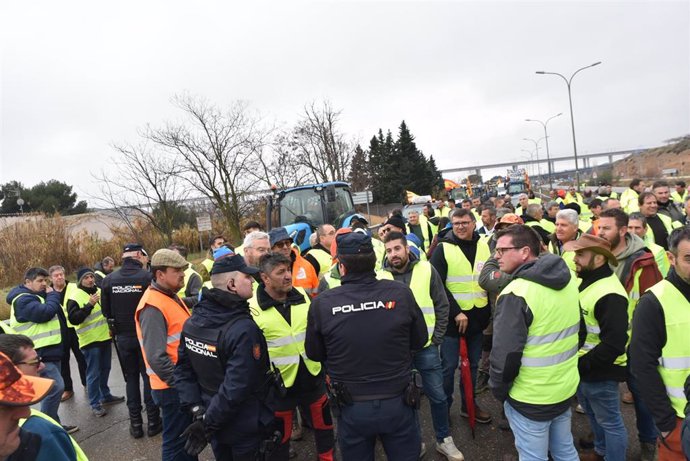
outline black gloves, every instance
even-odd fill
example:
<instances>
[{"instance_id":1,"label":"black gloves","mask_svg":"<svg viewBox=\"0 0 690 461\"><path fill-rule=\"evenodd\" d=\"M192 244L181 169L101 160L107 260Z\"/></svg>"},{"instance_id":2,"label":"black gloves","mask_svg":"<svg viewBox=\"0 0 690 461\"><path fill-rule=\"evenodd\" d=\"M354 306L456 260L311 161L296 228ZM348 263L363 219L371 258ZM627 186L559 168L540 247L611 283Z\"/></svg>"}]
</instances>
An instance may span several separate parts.
<instances>
[{"instance_id":1,"label":"black gloves","mask_svg":"<svg viewBox=\"0 0 690 461\"><path fill-rule=\"evenodd\" d=\"M202 452L208 443L207 434L204 425L203 417L205 410L202 406L198 405L192 408L193 422L185 430L180 437L186 438L184 449L191 456L196 457Z\"/></svg>"}]
</instances>

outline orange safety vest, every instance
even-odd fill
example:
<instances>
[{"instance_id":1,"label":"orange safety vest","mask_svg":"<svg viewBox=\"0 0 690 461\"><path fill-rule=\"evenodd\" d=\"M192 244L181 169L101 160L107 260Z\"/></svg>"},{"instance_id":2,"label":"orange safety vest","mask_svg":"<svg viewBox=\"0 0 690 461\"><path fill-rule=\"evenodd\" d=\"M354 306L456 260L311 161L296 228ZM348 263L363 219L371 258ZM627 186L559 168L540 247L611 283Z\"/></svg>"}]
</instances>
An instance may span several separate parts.
<instances>
[{"instance_id":1,"label":"orange safety vest","mask_svg":"<svg viewBox=\"0 0 690 461\"><path fill-rule=\"evenodd\" d=\"M173 298L165 294L154 288L148 287L145 292L139 303L135 312L135 323L137 336L142 349L142 353L146 367L146 371L149 376L151 388L158 390L170 388L153 370L148 362L145 350L143 344L143 336L140 324L139 315L146 305L158 309L164 316L167 326L167 337L166 352L175 365L178 360L178 348L180 341L180 337L184 323L190 316L190 312L182 300L176 294Z\"/></svg>"},{"instance_id":2,"label":"orange safety vest","mask_svg":"<svg viewBox=\"0 0 690 461\"><path fill-rule=\"evenodd\" d=\"M310 297L314 297L318 289L319 281L318 275L315 270L313 265L303 257L293 248L293 253L296 257L292 266L292 276L293 286L303 288Z\"/></svg>"}]
</instances>

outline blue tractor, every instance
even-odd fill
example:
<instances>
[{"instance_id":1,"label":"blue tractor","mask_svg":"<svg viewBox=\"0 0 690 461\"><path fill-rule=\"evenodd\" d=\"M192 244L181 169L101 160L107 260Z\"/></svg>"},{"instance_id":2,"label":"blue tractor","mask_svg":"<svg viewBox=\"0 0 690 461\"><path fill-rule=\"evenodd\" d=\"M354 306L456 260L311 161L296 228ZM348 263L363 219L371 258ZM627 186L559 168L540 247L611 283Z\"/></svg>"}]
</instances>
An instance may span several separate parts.
<instances>
[{"instance_id":1,"label":"blue tractor","mask_svg":"<svg viewBox=\"0 0 690 461\"><path fill-rule=\"evenodd\" d=\"M266 217L266 225L269 230L276 227L285 227L302 252L310 248L309 237L320 224L331 224L337 228L349 226L349 221L355 213L354 205L350 191L350 185L345 182L336 181L325 183L299 186L283 190L272 189L273 193L267 198Z\"/></svg>"}]
</instances>

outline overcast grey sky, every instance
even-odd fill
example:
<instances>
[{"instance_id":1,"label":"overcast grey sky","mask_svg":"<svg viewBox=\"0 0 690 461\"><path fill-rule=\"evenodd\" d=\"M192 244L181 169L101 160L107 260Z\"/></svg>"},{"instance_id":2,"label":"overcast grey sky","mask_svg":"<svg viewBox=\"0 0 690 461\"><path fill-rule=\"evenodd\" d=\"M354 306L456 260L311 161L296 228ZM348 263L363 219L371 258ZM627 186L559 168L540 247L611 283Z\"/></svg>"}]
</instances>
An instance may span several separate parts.
<instances>
[{"instance_id":1,"label":"overcast grey sky","mask_svg":"<svg viewBox=\"0 0 690 461\"><path fill-rule=\"evenodd\" d=\"M551 155L558 156L572 154L566 83L554 76L535 75L537 69L567 74L599 60L604 64L581 72L572 83L578 152L589 153L655 146L669 138L690 133L690 1L609 2L488 2L291 2L99 2L4 2L0 10L2 31L0 181L18 180L30 186L42 180L57 179L73 184L81 196L99 190L89 173L107 166L112 142L137 142L137 128L149 123L155 126L180 116L169 102L172 95L185 91L223 105L241 99L270 120L292 125L305 103L325 98L342 111L342 129L365 145L378 128L395 130L404 118L425 154L433 154L440 169L519 159L534 146L521 139L544 135L539 124L523 122L525 118L545 119L561 111L565 114L549 124Z\"/></svg>"}]
</instances>

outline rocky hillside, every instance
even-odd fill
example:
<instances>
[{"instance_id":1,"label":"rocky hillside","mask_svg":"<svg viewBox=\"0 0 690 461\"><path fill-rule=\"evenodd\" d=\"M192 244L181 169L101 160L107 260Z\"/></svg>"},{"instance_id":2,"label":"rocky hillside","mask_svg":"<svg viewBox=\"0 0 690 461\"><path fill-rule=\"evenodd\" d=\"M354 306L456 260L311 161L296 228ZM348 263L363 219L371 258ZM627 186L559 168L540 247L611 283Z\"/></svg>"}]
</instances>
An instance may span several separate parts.
<instances>
[{"instance_id":1,"label":"rocky hillside","mask_svg":"<svg viewBox=\"0 0 690 461\"><path fill-rule=\"evenodd\" d=\"M655 179L660 178L682 178L686 180L690 177L690 134L683 137L671 140L670 144L649 150L639 155L614 162L613 167L613 178L618 182L624 183L633 178ZM667 170L677 170L671 173Z\"/></svg>"}]
</instances>

